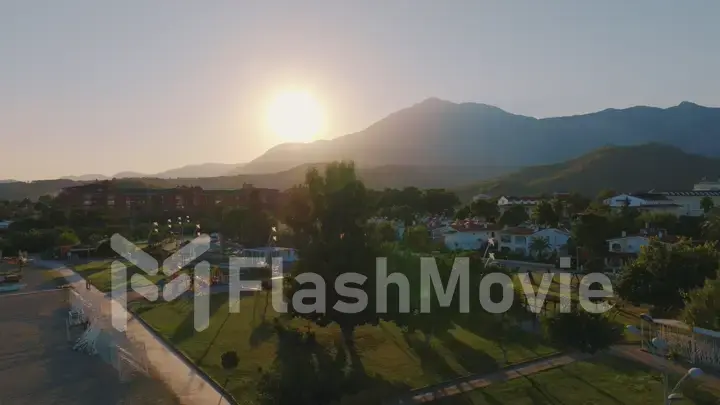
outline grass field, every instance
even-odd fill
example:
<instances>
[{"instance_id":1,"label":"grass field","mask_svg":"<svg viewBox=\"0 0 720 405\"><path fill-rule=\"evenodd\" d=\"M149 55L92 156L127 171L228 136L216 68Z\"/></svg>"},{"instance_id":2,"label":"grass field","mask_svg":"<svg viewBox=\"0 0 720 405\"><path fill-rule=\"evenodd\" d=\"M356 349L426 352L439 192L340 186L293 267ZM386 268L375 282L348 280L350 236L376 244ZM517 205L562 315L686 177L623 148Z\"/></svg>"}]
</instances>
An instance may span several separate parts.
<instances>
[{"instance_id":1,"label":"grass field","mask_svg":"<svg viewBox=\"0 0 720 405\"><path fill-rule=\"evenodd\" d=\"M193 303L183 300L167 303L135 303L131 308L159 333L216 380L222 382L229 377L228 389L236 398L253 401L261 369L266 370L275 363L291 364L306 368L312 360L304 360L306 355L318 359L326 357L342 362L341 368L361 369L363 374L380 385L391 385L403 390L420 387L464 375L494 371L507 363L514 363L554 353L555 349L542 343L538 337L516 330L503 334L502 338L492 338L498 332L478 325L465 328L457 327L432 338L428 347L425 343L425 337L420 333L405 333L391 323L382 323L378 326L362 326L355 331L355 353L350 353L343 344L340 331L337 327L318 328L298 319L289 319L274 312L271 303L266 310L264 293L242 299L239 313L228 314L227 295L219 294L211 297L212 316L209 328L202 332L195 332L193 325ZM283 338L291 334L308 330L315 331L320 350L311 355L295 340ZM220 355L226 351L237 351L241 364L230 376L226 375L220 364ZM278 330L275 323L283 329Z\"/></svg>"},{"instance_id":2,"label":"grass field","mask_svg":"<svg viewBox=\"0 0 720 405\"><path fill-rule=\"evenodd\" d=\"M435 405L497 405L502 404L525 405L548 405L552 404L583 405L654 405L663 403L663 389L660 373L649 373L647 368L627 360L607 355L576 363L509 381L465 394L438 400ZM687 398L679 403L684 404L707 405L718 404L720 400L720 387L698 386L691 382L683 385L683 395ZM676 376L670 381L673 386L677 380Z\"/></svg>"},{"instance_id":3,"label":"grass field","mask_svg":"<svg viewBox=\"0 0 720 405\"><path fill-rule=\"evenodd\" d=\"M74 270L82 277L89 280L97 289L104 292L108 292L111 290L112 276L110 268L111 266L112 260L98 260L88 263L74 266ZM156 283L160 280L167 277L160 271L157 275L151 276L134 266L128 266L127 270L128 274L128 279L135 273L141 274L141 275L152 283Z\"/></svg>"}]
</instances>

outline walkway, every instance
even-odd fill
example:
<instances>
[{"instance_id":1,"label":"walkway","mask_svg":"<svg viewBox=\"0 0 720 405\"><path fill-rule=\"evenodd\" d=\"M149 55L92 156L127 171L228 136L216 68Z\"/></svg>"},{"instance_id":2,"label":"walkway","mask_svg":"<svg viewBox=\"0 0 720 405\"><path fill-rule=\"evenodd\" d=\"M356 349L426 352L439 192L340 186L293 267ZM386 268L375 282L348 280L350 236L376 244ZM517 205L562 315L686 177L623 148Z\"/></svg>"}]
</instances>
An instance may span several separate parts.
<instances>
[{"instance_id":1,"label":"walkway","mask_svg":"<svg viewBox=\"0 0 720 405\"><path fill-rule=\"evenodd\" d=\"M617 345L609 348L609 353L616 356L628 359L647 366L658 371L664 372L668 372L680 375L685 374L692 365L684 365L653 355L643 350L639 346L629 345ZM700 381L704 382L716 387L720 387L720 377L716 374L710 373L709 369L704 371L706 371Z\"/></svg>"},{"instance_id":2,"label":"walkway","mask_svg":"<svg viewBox=\"0 0 720 405\"><path fill-rule=\"evenodd\" d=\"M504 382L528 375L562 366L591 357L590 355L578 353L579 354L561 354L509 367L489 374L473 375L457 379L436 385L412 391L409 398L399 401L399 405L431 402L441 398L460 394L477 389L484 388L494 383Z\"/></svg>"},{"instance_id":3,"label":"walkway","mask_svg":"<svg viewBox=\"0 0 720 405\"><path fill-rule=\"evenodd\" d=\"M151 330L129 313L129 319L126 334L131 340L145 345L147 359L153 369L155 375L166 383L178 397L183 405L231 405L232 403L223 397L218 389L209 382L206 377L189 364ZM113 317L110 308L118 309L121 305L114 303L106 294L94 288L87 290L83 279L74 271L66 267L62 263L53 261L35 261L35 265L56 270L62 274L81 296L96 308L100 308L101 313L109 319Z\"/></svg>"}]
</instances>

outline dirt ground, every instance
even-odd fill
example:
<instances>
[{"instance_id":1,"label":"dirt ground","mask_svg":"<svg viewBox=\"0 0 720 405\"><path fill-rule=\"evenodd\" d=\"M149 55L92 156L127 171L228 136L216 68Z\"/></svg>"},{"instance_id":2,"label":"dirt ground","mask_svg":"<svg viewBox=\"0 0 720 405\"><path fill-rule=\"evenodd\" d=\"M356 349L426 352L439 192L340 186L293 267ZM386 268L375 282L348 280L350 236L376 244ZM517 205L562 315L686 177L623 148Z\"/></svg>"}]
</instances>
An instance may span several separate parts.
<instances>
[{"instance_id":1,"label":"dirt ground","mask_svg":"<svg viewBox=\"0 0 720 405\"><path fill-rule=\"evenodd\" d=\"M97 356L91 356L73 351L67 339L65 324L68 307L66 301L67 291L54 288L58 283L47 277L44 270L29 269L24 273L26 287L19 293L0 294L0 405L42 405L51 404L74 405L94 405L98 404L119 405L177 405L178 401L162 383L148 377L141 376L126 382L122 382L117 371Z\"/></svg>"}]
</instances>

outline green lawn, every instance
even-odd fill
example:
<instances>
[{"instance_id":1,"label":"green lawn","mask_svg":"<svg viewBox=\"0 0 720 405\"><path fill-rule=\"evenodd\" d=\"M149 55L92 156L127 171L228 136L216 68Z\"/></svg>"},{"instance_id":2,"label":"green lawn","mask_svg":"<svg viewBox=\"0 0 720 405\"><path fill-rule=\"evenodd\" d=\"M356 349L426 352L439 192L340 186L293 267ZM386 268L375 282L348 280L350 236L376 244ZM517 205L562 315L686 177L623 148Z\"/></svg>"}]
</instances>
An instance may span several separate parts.
<instances>
[{"instance_id":1,"label":"green lawn","mask_svg":"<svg viewBox=\"0 0 720 405\"><path fill-rule=\"evenodd\" d=\"M110 268L113 260L108 259L95 261L85 264L74 266L74 270L82 277L89 280L97 289L104 292L108 292L111 290L112 276ZM128 266L127 270L128 274L128 280L133 274L137 273L140 274L151 282L156 283L160 280L167 277L160 271L157 275L151 276L148 275L135 266Z\"/></svg>"},{"instance_id":2,"label":"green lawn","mask_svg":"<svg viewBox=\"0 0 720 405\"><path fill-rule=\"evenodd\" d=\"M228 390L236 397L254 403L260 368L267 370L274 362L306 367L309 362L321 362L320 358L332 358L333 368L339 360L343 365L339 369L358 368L352 358L359 358L363 375L374 381L403 390L420 387L468 374L489 372L505 365L505 358L512 363L554 353L554 349L542 343L539 338L516 330L503 334L500 340L497 330L489 330L476 322L464 328L458 326L431 339L429 347L421 333L405 333L391 323L382 323L378 326L362 326L355 331L355 356L343 345L339 329L334 326L319 328L297 319L290 319L274 312L271 305L265 310L265 294L242 299L239 313L228 314L227 295L220 294L212 296L211 305L213 311L209 329L199 333L194 331L192 302L183 300L167 303L136 303L130 307L164 337L217 381L224 382L226 375L219 364L222 352L236 351L240 359L239 368L229 376ZM306 331L308 327L315 332L319 348L311 354L295 340L284 338L295 333ZM305 355L316 359L305 360Z\"/></svg>"},{"instance_id":3,"label":"green lawn","mask_svg":"<svg viewBox=\"0 0 720 405\"><path fill-rule=\"evenodd\" d=\"M439 400L434 404L441 405L497 405L502 404L525 405L548 405L552 404L583 405L649 405L662 404L663 392L660 373L649 373L647 368L627 360L609 356L597 356L589 361L583 361L498 384L464 394ZM698 386L691 382L683 386L686 399L678 403L701 405L719 404L720 398L720 387ZM670 379L673 385L677 380L677 376Z\"/></svg>"}]
</instances>

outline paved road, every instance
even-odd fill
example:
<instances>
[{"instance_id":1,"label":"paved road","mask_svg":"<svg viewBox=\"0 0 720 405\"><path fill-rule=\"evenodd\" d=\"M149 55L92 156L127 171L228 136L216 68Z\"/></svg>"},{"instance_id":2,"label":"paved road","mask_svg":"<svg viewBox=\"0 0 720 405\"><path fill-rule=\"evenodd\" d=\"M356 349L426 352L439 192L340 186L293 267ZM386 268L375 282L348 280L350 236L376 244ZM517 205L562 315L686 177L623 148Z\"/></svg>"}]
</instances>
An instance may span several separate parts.
<instances>
[{"instance_id":1,"label":"paved road","mask_svg":"<svg viewBox=\"0 0 720 405\"><path fill-rule=\"evenodd\" d=\"M128 404L141 405L178 405L178 400L166 386L157 380L140 376L128 382L121 381L117 371L99 358L72 351L67 338L65 323L68 306L66 299L69 291L55 288L48 289L42 270L29 268L23 272L29 288L23 292L0 295L0 335L2 342L0 346L0 404L25 405L95 405L99 404L116 405Z\"/></svg>"},{"instance_id":2,"label":"paved road","mask_svg":"<svg viewBox=\"0 0 720 405\"><path fill-rule=\"evenodd\" d=\"M98 308L104 320L103 324L107 325L112 316L125 316L129 318L126 334L130 340L144 346L147 359L157 376L163 380L184 405L228 405L232 403L220 395L220 391L207 381L205 376L198 372L189 364L169 347L151 330L129 313L118 303L113 301L104 293L95 289L87 290L83 279L76 273L59 262L49 261L37 261L36 265L56 270L65 277L70 284L74 286L77 292L95 308Z\"/></svg>"}]
</instances>

